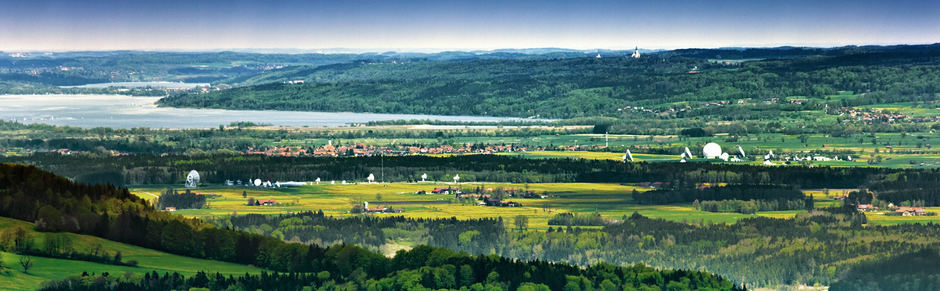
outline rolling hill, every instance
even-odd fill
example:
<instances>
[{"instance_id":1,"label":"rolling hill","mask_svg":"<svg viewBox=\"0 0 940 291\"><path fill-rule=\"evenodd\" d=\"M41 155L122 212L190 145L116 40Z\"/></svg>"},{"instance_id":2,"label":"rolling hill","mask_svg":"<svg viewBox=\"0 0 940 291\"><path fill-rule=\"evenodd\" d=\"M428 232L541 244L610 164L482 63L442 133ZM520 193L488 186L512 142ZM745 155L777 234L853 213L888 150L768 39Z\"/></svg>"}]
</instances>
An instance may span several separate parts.
<instances>
[{"instance_id":1,"label":"rolling hill","mask_svg":"<svg viewBox=\"0 0 940 291\"><path fill-rule=\"evenodd\" d=\"M293 66L256 75L242 80L247 86L206 93L193 93L166 97L159 102L166 106L206 108L392 113L562 118L593 116L634 117L635 113L623 108L677 108L711 102L749 99L758 100L796 96L823 98L841 91L864 92L866 96L831 105L859 105L933 99L940 89L940 45L885 47L851 47L836 49L799 49L795 48L757 49L678 50L657 53L638 59L615 55L611 57L486 59L431 61L423 59L360 61L319 66ZM730 104L739 115L754 112L761 117L771 117L766 112L822 109L822 105L796 108L788 104L762 106ZM720 115L724 113L712 112L705 114Z\"/></svg>"},{"instance_id":2,"label":"rolling hill","mask_svg":"<svg viewBox=\"0 0 940 291\"><path fill-rule=\"evenodd\" d=\"M0 259L9 270L0 271L0 290L35 290L40 287L42 282L61 279L66 277L79 275L83 272L100 274L106 272L113 274L157 272L176 272L186 275L191 275L201 271L231 275L241 275L247 273L260 273L263 269L238 264L180 256L132 245L112 241L92 236L69 233L45 233L35 231L32 223L13 219L0 217L0 230L21 228L27 231L37 245L43 245L46 239L56 235L65 235L75 252L86 253L96 246L100 246L102 250L112 255L120 252L125 261L136 261L138 266L124 266L77 260L32 256L34 266L25 274L17 263L21 255L0 250Z\"/></svg>"}]
</instances>

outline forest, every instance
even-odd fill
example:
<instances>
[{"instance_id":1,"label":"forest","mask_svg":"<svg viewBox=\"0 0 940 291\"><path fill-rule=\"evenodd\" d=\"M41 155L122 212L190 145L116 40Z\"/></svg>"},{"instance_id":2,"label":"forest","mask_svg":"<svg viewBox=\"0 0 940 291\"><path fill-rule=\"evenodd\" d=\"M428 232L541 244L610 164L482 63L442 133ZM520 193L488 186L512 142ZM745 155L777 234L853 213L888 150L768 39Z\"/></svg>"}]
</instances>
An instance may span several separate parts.
<instances>
[{"instance_id":1,"label":"forest","mask_svg":"<svg viewBox=\"0 0 940 291\"><path fill-rule=\"evenodd\" d=\"M312 273L271 273L263 272L259 275L225 276L218 274L212 275L201 272L189 277L177 274L151 272L140 275L85 274L63 280L47 282L40 290L189 290L201 288L212 290L346 290L350 288L373 290L517 290L528 291L567 290L744 290L720 278L700 272L662 271L640 265L621 267L604 264L584 269L542 262L529 263L515 262L490 256L469 256L427 247L420 247L408 252L402 252L389 263L395 271L384 277L372 277L358 276L350 278L337 277L328 271ZM526 270L520 277L518 270Z\"/></svg>"},{"instance_id":2,"label":"forest","mask_svg":"<svg viewBox=\"0 0 940 291\"><path fill-rule=\"evenodd\" d=\"M663 268L692 268L716 273L748 287L764 287L782 284L830 284L851 279L856 269L909 253L937 250L940 245L936 224L916 224L893 226L864 225L867 218L852 208L817 209L789 219L758 217L745 219L733 224L714 224L698 221L676 222L648 218L637 214L604 223L602 228L579 228L576 219L590 221L591 214L559 215L556 223L574 222L541 231L505 228L502 218L478 220L434 219L417 219L394 216L379 217L365 215L356 217L340 218L324 216L321 211L283 215L264 215L254 214L217 217L208 221L218 226L266 235L288 241L315 244L354 243L377 249L383 244L410 241L476 254L494 253L513 258L564 261L579 265L591 265L601 261L621 266L641 263Z\"/></svg>"},{"instance_id":3,"label":"forest","mask_svg":"<svg viewBox=\"0 0 940 291\"><path fill-rule=\"evenodd\" d=\"M536 260L520 261L494 256L474 256L440 248L420 246L408 251L400 250L394 258L388 258L360 247L342 244L325 247L292 243L269 237L213 227L203 222L170 215L156 210L146 202L128 193L127 189L106 185L77 184L31 166L1 164L0 169L0 216L29 221L43 221L41 231L65 231L90 235L187 256L256 265L275 271L291 273L284 279L291 281L299 273L317 273L303 284L322 284L329 279L342 287L371 287L386 290L414 287L435 288L475 288L476 283L491 285L504 289L515 289L526 282L543 289L557 290L572 285L579 289L594 286L637 288L657 288L737 290L735 285L719 277L697 271L661 271L642 266L624 267L597 265L587 268ZM210 280L199 278L188 281L167 275L148 278L156 281L141 281L145 278L128 276L112 285L128 288L145 284L179 284L183 286L205 286ZM47 285L48 290L96 290L106 279L86 281L78 285L52 282ZM234 284L239 280L216 277L218 284ZM258 278L246 276L240 280L250 281Z\"/></svg>"},{"instance_id":4,"label":"forest","mask_svg":"<svg viewBox=\"0 0 940 291\"><path fill-rule=\"evenodd\" d=\"M874 49L857 49L848 54L765 59L738 63L723 63L685 56L680 53L655 55L648 58L634 59L624 57L447 61L377 62L358 62L315 67L309 66L291 67L271 72L267 83L206 93L192 93L166 97L159 102L168 106L209 108L430 114L562 118L597 116L630 117L634 112L617 110L631 107L668 108L703 102L746 99L762 100L777 97L801 96L822 100L804 104L732 105L722 112L714 112L711 108L687 110L672 117L690 117L704 114L725 120L770 119L782 112L822 108L826 104L837 107L885 103L934 100L940 91L940 45L925 45ZM865 92L864 96L850 100L829 101L825 98L840 91ZM283 80L304 79L304 84L284 84Z\"/></svg>"},{"instance_id":5,"label":"forest","mask_svg":"<svg viewBox=\"0 0 940 291\"><path fill-rule=\"evenodd\" d=\"M940 171L933 169L893 169L870 167L818 167L802 166L768 167L734 164L721 164L697 162L683 163L623 163L619 161L560 158L548 159L530 159L499 155L467 155L443 157L421 156L347 157L282 157L215 155L191 156L173 155L82 156L38 153L27 157L2 157L0 161L35 165L62 176L74 177L96 173L107 174L117 180L108 182L115 185L166 184L182 184L189 170L198 170L203 182L221 184L227 179L261 178L284 181L342 180L365 181L369 173L384 172L385 181L420 181L422 173L428 173L428 180L448 181L459 172L462 181L530 183L553 182L603 182L618 183L669 182L678 189L690 188L702 183L778 186L794 186L802 189L823 188L837 189L867 187L881 191L915 188L928 188L940 182Z\"/></svg>"},{"instance_id":6,"label":"forest","mask_svg":"<svg viewBox=\"0 0 940 291\"><path fill-rule=\"evenodd\" d=\"M158 209L165 209L168 207L172 207L178 209L201 209L206 205L207 195L200 194L191 192L188 188L182 193L171 189L167 189L159 196L155 205L154 206Z\"/></svg>"}]
</instances>

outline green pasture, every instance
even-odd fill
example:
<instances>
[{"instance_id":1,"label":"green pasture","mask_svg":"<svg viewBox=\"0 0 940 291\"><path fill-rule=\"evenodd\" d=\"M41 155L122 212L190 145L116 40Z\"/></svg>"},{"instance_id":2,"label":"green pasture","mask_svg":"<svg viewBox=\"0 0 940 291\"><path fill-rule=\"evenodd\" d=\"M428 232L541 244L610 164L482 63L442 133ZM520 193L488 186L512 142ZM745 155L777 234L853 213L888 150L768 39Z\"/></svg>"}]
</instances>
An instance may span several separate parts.
<instances>
[{"instance_id":1,"label":"green pasture","mask_svg":"<svg viewBox=\"0 0 940 291\"><path fill-rule=\"evenodd\" d=\"M18 263L21 256L6 252L0 252L0 257L6 269L0 270L0 290L36 290L44 281L64 279L69 276L79 275L83 272L96 273L108 272L115 275L129 273L142 273L156 271L160 273L169 272L178 272L182 274L193 274L200 271L235 275L249 273L259 273L261 269L253 267L231 263L186 257L107 240L91 236L65 233L72 240L71 246L76 252L88 253L95 245L100 245L102 249L112 255L120 251L125 262L133 260L139 262L137 267L111 265L91 262L39 257L32 256L33 266L28 273L23 273ZM8 218L0 218L0 229L19 227L26 229L32 234L35 246L41 247L46 237L57 234L33 231L33 224Z\"/></svg>"}]
</instances>

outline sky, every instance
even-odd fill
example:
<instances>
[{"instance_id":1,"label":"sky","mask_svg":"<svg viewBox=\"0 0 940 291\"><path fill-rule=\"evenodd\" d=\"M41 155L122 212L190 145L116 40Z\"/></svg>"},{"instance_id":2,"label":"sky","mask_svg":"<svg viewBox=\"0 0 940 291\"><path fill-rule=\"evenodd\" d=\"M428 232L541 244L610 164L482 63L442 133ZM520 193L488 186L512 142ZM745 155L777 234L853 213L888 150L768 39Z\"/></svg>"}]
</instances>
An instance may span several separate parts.
<instances>
[{"instance_id":1,"label":"sky","mask_svg":"<svg viewBox=\"0 0 940 291\"><path fill-rule=\"evenodd\" d=\"M891 44L923 44L940 42L940 1L880 0L802 0L780 1L750 0L677 1L673 0L539 1L442 0L386 1L341 0L325 1L168 0L152 1L0 0L0 51L48 50L59 51L90 50L198 50L283 48L311 50L335 48L362 50L424 51L554 47L580 49L631 49L636 46L647 49L734 47L764 47L785 45L826 47L848 45Z\"/></svg>"}]
</instances>

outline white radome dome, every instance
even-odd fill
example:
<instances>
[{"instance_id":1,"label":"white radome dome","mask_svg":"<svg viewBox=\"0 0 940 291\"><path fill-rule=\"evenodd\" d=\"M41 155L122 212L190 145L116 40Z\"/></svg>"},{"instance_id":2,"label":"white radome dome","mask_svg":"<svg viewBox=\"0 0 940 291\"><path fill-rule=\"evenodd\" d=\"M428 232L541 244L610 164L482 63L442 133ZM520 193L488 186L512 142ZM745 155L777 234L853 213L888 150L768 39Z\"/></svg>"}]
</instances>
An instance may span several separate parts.
<instances>
[{"instance_id":1,"label":"white radome dome","mask_svg":"<svg viewBox=\"0 0 940 291\"><path fill-rule=\"evenodd\" d=\"M198 187L200 180L200 176L196 170L191 170L187 176L186 180L185 187L192 188Z\"/></svg>"},{"instance_id":2,"label":"white radome dome","mask_svg":"<svg viewBox=\"0 0 940 291\"><path fill-rule=\"evenodd\" d=\"M713 143L707 143L703 148L703 154L704 158L708 159L712 159L719 158L723 152L719 144L711 142Z\"/></svg>"}]
</instances>

